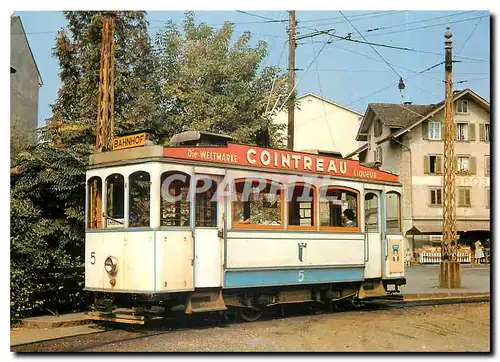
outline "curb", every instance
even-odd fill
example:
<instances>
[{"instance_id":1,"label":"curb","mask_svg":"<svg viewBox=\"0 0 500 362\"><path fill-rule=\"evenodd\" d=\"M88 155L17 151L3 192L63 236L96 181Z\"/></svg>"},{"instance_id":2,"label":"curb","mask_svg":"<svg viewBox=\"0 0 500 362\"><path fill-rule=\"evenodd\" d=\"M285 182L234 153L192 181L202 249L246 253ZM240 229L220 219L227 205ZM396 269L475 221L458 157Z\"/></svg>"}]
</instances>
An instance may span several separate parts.
<instances>
[{"instance_id":1,"label":"curb","mask_svg":"<svg viewBox=\"0 0 500 362\"><path fill-rule=\"evenodd\" d=\"M43 342L63 339L66 338L75 337L85 335L100 333L105 332L105 330L96 328L92 325L88 325L88 330L84 331L67 331L67 333L60 334L51 336L31 338L26 338L20 342L10 343L11 351L13 353L12 348L17 347ZM65 328L73 328L71 327L62 327Z\"/></svg>"},{"instance_id":2,"label":"curb","mask_svg":"<svg viewBox=\"0 0 500 362\"><path fill-rule=\"evenodd\" d=\"M490 293L437 293L432 295L418 294L408 295L404 296L401 306L404 307L418 306L439 305L448 304L471 303L490 302Z\"/></svg>"},{"instance_id":3,"label":"curb","mask_svg":"<svg viewBox=\"0 0 500 362\"><path fill-rule=\"evenodd\" d=\"M18 327L18 328L43 329L53 329L58 328L71 327L88 324L91 324L93 320L87 319L84 313L74 313L70 314L56 316L45 316L29 318L22 320Z\"/></svg>"}]
</instances>

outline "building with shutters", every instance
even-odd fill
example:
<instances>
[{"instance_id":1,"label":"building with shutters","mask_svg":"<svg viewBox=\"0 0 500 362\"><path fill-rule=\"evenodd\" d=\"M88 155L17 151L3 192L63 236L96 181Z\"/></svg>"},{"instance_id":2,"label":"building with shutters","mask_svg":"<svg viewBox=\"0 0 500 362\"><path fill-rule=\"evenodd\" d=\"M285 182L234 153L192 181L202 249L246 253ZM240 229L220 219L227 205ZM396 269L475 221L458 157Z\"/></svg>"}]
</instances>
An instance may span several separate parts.
<instances>
[{"instance_id":1,"label":"building with shutters","mask_svg":"<svg viewBox=\"0 0 500 362\"><path fill-rule=\"evenodd\" d=\"M356 137L358 141L367 142L346 157L358 156L360 161L399 175L403 188L402 203L402 231L405 237L405 248L413 249L441 242L443 218L443 194L442 183L444 143L444 101L436 104L423 105L407 104L369 103ZM461 241L468 244L479 239L489 239L490 233L490 103L472 90L454 91L455 148L457 172L456 181L457 228Z\"/></svg>"}]
</instances>

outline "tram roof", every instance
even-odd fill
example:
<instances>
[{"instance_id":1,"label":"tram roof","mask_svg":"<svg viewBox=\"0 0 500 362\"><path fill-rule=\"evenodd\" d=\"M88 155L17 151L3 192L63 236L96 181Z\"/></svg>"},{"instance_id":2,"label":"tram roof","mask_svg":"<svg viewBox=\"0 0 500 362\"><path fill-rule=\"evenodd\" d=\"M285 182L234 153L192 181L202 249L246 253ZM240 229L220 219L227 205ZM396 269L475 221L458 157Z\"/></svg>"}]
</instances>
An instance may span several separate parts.
<instances>
[{"instance_id":1,"label":"tram roof","mask_svg":"<svg viewBox=\"0 0 500 362\"><path fill-rule=\"evenodd\" d=\"M222 168L249 169L259 171L304 174L327 177L338 177L358 180L364 182L378 182L399 184L398 176L394 174L360 164L357 160L330 157L318 154L291 151L280 149L265 148L247 145L228 143L227 145L207 146L178 146L166 147L157 145L132 148L93 154L89 159L90 168L99 168L154 161L165 162L181 162L185 164L218 166Z\"/></svg>"}]
</instances>

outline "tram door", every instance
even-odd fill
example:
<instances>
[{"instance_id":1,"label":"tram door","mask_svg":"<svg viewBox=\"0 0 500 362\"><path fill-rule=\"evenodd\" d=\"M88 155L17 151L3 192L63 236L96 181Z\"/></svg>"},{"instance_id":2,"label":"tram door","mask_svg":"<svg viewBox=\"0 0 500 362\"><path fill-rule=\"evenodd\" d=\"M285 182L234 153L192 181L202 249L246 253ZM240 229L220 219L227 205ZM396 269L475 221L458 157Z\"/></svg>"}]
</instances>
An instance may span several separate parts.
<instances>
[{"instance_id":1,"label":"tram door","mask_svg":"<svg viewBox=\"0 0 500 362\"><path fill-rule=\"evenodd\" d=\"M380 205L380 192L373 190L366 190L364 199L365 233L365 279L372 278L378 278L382 277L382 247L381 228Z\"/></svg>"},{"instance_id":2,"label":"tram door","mask_svg":"<svg viewBox=\"0 0 500 362\"><path fill-rule=\"evenodd\" d=\"M220 197L217 193L217 188L221 180L219 176L197 174L196 179L195 210L194 236L195 240L194 279L195 288L222 287L223 242L222 233L218 230L222 230L222 219L223 212L221 209L223 204Z\"/></svg>"}]
</instances>

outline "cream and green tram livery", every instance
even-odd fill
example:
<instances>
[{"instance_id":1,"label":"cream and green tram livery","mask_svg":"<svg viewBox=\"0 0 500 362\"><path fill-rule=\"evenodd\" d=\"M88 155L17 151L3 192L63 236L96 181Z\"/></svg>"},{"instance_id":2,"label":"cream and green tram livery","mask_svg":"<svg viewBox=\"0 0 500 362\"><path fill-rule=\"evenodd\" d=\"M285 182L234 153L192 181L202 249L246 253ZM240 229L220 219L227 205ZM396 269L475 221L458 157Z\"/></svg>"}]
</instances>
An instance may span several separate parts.
<instances>
[{"instance_id":1,"label":"cream and green tram livery","mask_svg":"<svg viewBox=\"0 0 500 362\"><path fill-rule=\"evenodd\" d=\"M399 285L405 284L402 247L401 218L401 186L396 175L361 165L358 161L316 154L227 143L224 138L202 132L188 132L173 137L170 147L144 146L99 153L91 156L86 178L85 290L95 294L95 308L88 317L101 320L142 323L151 316L166 315L174 308L182 308L186 314L234 309L246 320L256 320L266 307L291 303L308 303L328 309L338 301L356 301L397 295Z\"/></svg>"}]
</instances>

